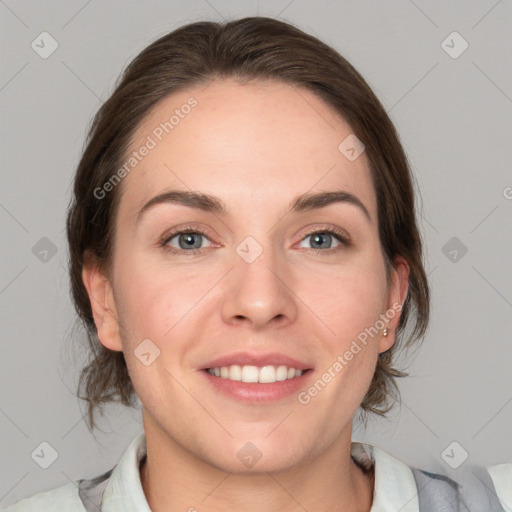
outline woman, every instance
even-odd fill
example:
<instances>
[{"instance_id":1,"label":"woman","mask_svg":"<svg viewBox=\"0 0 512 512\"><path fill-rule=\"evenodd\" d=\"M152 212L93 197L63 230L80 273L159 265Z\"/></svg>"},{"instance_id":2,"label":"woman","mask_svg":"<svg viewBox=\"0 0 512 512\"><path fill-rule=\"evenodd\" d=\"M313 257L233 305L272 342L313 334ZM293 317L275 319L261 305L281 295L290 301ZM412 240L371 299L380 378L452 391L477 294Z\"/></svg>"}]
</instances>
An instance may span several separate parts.
<instances>
[{"instance_id":1,"label":"woman","mask_svg":"<svg viewBox=\"0 0 512 512\"><path fill-rule=\"evenodd\" d=\"M505 464L482 474L484 484L468 504L455 481L410 467L374 446L350 441L355 412L385 414L399 395L394 379L405 374L392 365L397 350L420 342L429 321L429 289L424 269L409 166L393 125L373 92L354 68L333 49L289 24L258 16L222 24L203 22L181 27L150 45L129 65L113 94L96 115L77 173L67 221L72 289L77 311L88 329L92 358L81 377L80 390L88 402L89 426L94 429L94 410L112 400L128 405L141 400L144 432L135 438L116 467L95 479L78 481L22 501L7 510L200 511L241 510L378 511L459 510L478 504L482 510L503 510Z\"/></svg>"}]
</instances>

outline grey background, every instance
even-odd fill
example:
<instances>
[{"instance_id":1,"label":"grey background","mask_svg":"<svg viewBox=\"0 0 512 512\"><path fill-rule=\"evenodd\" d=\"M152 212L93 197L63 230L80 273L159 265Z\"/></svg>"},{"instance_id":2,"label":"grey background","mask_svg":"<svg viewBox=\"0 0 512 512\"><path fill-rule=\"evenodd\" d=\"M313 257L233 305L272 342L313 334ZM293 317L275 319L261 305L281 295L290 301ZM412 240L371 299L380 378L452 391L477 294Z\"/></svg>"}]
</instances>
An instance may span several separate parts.
<instances>
[{"instance_id":1,"label":"grey background","mask_svg":"<svg viewBox=\"0 0 512 512\"><path fill-rule=\"evenodd\" d=\"M80 333L73 330L74 313L68 292L67 257L64 222L71 181L91 118L112 90L114 81L127 63L150 42L178 26L201 19L218 20L259 14L285 19L332 45L353 63L377 93L398 129L418 182L421 228L426 244L426 266L433 292L431 324L421 350L407 363L412 376L399 382L403 403L386 419L377 419L354 431L354 439L374 444L407 463L455 477L468 463L488 465L512 460L512 342L510 317L512 312L512 188L511 155L512 70L511 1L396 1L225 1L217 0L129 2L27 2L0 0L2 56L0 75L2 177L0 202L1 244L0 307L1 320L0 403L1 452L0 507L79 478L96 476L115 465L131 439L142 430L139 411L113 406L101 423L103 431L91 437L83 420L84 406L74 395L80 364ZM30 46L42 31L48 31L60 46L48 59L42 59ZM451 469L440 454L454 440L470 454L461 468ZM42 469L30 455L45 440L58 452L58 459L47 469ZM455 30L469 43L469 48L455 60L440 45ZM58 253L42 262L32 249L45 236L55 245ZM455 236L468 252L453 262L446 244Z\"/></svg>"}]
</instances>

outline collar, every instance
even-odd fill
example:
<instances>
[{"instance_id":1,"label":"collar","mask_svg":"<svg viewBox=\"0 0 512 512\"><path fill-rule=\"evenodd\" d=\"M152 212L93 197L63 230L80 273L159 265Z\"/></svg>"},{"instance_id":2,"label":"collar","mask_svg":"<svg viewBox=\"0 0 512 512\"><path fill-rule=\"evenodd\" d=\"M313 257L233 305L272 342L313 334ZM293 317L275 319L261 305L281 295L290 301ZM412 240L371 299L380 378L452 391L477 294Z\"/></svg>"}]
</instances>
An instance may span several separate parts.
<instances>
[{"instance_id":1,"label":"collar","mask_svg":"<svg viewBox=\"0 0 512 512\"><path fill-rule=\"evenodd\" d=\"M370 512L404 512L419 512L418 491L414 476L410 468L403 462L393 457L385 451L370 444L358 442L351 442L351 455L362 465L367 468L374 465L375 477L373 503Z\"/></svg>"},{"instance_id":2,"label":"collar","mask_svg":"<svg viewBox=\"0 0 512 512\"><path fill-rule=\"evenodd\" d=\"M351 455L362 465L367 468L374 466L375 474L375 482L373 504L370 512L419 512L419 508L416 483L411 470L407 465L377 447L362 442L351 442ZM102 508L103 512L117 512L121 510L128 512L151 512L142 487L139 470L140 463L146 454L147 450L145 433L143 431L132 440L119 462L113 470L103 496Z\"/></svg>"}]
</instances>

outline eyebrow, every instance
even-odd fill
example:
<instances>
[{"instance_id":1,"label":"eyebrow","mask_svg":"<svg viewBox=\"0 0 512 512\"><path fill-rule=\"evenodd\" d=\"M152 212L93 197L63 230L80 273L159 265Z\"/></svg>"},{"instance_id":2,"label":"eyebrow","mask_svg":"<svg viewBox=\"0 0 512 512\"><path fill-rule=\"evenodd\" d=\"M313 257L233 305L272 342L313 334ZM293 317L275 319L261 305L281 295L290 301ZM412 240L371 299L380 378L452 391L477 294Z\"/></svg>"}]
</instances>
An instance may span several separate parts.
<instances>
[{"instance_id":1,"label":"eyebrow","mask_svg":"<svg viewBox=\"0 0 512 512\"><path fill-rule=\"evenodd\" d=\"M215 214L224 215L228 213L224 204L220 198L207 194L191 191L171 190L155 196L151 199L137 212L136 217L138 223L144 213L157 205L164 204L178 204ZM289 205L289 212L303 212L315 209L319 209L334 203L345 203L355 206L364 213L365 217L371 222L372 220L369 211L358 197L346 191L340 190L326 192L308 193L300 195L291 201Z\"/></svg>"}]
</instances>

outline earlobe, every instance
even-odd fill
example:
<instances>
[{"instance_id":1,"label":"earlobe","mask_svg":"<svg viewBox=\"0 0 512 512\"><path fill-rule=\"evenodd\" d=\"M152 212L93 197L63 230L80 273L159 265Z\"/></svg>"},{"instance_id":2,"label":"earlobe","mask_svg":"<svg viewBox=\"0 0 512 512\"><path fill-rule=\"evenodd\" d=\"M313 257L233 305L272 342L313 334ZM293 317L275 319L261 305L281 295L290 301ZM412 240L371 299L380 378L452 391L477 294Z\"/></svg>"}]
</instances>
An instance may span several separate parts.
<instances>
[{"instance_id":1,"label":"earlobe","mask_svg":"<svg viewBox=\"0 0 512 512\"><path fill-rule=\"evenodd\" d=\"M82 271L82 279L88 293L95 324L100 342L108 349L116 351L122 351L122 346L119 327L117 311L115 305L112 288L111 284L100 268L99 264L92 257L84 258L84 263Z\"/></svg>"},{"instance_id":2,"label":"earlobe","mask_svg":"<svg viewBox=\"0 0 512 512\"><path fill-rule=\"evenodd\" d=\"M388 320L386 324L386 333L379 341L379 353L386 351L392 347L396 338L396 332L399 322L403 305L406 299L409 285L409 281L410 267L405 258L401 256L397 256L394 261L392 272L392 283L390 287L387 308L385 315Z\"/></svg>"}]
</instances>

